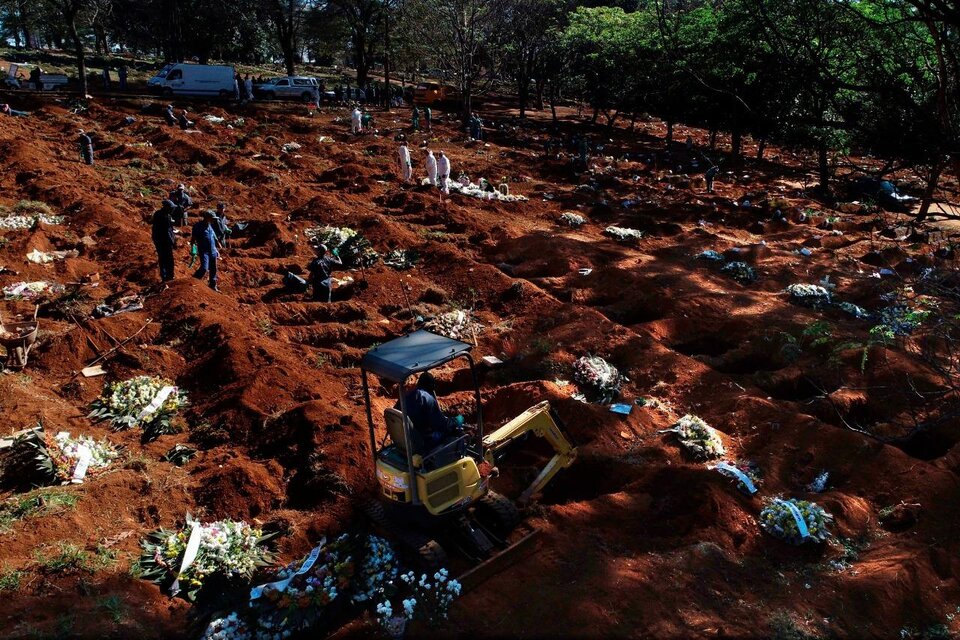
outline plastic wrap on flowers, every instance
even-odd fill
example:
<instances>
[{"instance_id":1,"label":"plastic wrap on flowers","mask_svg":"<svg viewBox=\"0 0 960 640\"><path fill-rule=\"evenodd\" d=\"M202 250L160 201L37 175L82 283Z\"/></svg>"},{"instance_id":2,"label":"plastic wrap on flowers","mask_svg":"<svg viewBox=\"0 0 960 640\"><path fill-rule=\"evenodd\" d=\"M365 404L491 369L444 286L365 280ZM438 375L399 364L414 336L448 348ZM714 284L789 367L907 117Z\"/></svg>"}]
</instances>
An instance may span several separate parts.
<instances>
[{"instance_id":1,"label":"plastic wrap on flowers","mask_svg":"<svg viewBox=\"0 0 960 640\"><path fill-rule=\"evenodd\" d=\"M868 319L871 314L865 309L855 304L848 302L839 302L835 304L837 308L846 313L853 316L858 319Z\"/></svg>"},{"instance_id":2,"label":"plastic wrap on flowers","mask_svg":"<svg viewBox=\"0 0 960 640\"><path fill-rule=\"evenodd\" d=\"M143 577L171 590L171 595L181 594L192 602L204 584L213 577L233 581L249 582L258 570L271 564L273 555L263 544L272 537L242 521L223 520L206 524L194 521L188 514L185 527L176 531L160 529L148 535L141 543L143 550L139 561Z\"/></svg>"},{"instance_id":3,"label":"plastic wrap on flowers","mask_svg":"<svg viewBox=\"0 0 960 640\"><path fill-rule=\"evenodd\" d=\"M715 262L721 262L725 261L724 256L718 252L714 250L705 250L695 256L699 260L703 260Z\"/></svg>"},{"instance_id":4,"label":"plastic wrap on flowers","mask_svg":"<svg viewBox=\"0 0 960 640\"><path fill-rule=\"evenodd\" d=\"M108 468L119 456L119 450L106 440L98 441L82 435L71 439L69 432L61 432L53 436L44 431L34 431L23 443L35 449L35 458L38 470L41 474L52 481L64 483L71 482L81 482L85 476L92 476Z\"/></svg>"},{"instance_id":5,"label":"plastic wrap on flowers","mask_svg":"<svg viewBox=\"0 0 960 640\"><path fill-rule=\"evenodd\" d=\"M562 225L568 226L572 228L577 228L581 226L585 223L585 219L578 214L571 212L565 212L560 215L558 222Z\"/></svg>"},{"instance_id":6,"label":"plastic wrap on flowers","mask_svg":"<svg viewBox=\"0 0 960 640\"><path fill-rule=\"evenodd\" d=\"M711 467L734 482L738 490L747 495L754 495L758 490L762 483L762 479L759 466L755 462L749 461L734 461L724 460Z\"/></svg>"},{"instance_id":7,"label":"plastic wrap on flowers","mask_svg":"<svg viewBox=\"0 0 960 640\"><path fill-rule=\"evenodd\" d=\"M789 295L791 300L797 304L816 308L829 305L831 302L831 293L823 286L800 283L788 285L786 291Z\"/></svg>"},{"instance_id":8,"label":"plastic wrap on flowers","mask_svg":"<svg viewBox=\"0 0 960 640\"><path fill-rule=\"evenodd\" d=\"M602 358L597 356L583 356L574 363L574 379L587 399L593 399L598 402L610 402L618 396L623 382L628 380L617 369Z\"/></svg>"},{"instance_id":9,"label":"plastic wrap on flowers","mask_svg":"<svg viewBox=\"0 0 960 640\"><path fill-rule=\"evenodd\" d=\"M718 432L699 417L688 414L679 419L672 428L666 431L676 434L681 446L696 459L712 459L722 457L726 452Z\"/></svg>"},{"instance_id":10,"label":"plastic wrap on flowers","mask_svg":"<svg viewBox=\"0 0 960 640\"><path fill-rule=\"evenodd\" d=\"M727 263L721 268L721 272L731 277L738 282L742 284L749 284L757 280L757 276L753 268L744 262L736 261Z\"/></svg>"},{"instance_id":11,"label":"plastic wrap on flowers","mask_svg":"<svg viewBox=\"0 0 960 640\"><path fill-rule=\"evenodd\" d=\"M187 405L186 394L169 381L158 377L146 376L139 376L126 381L112 383L105 388L103 395L92 403L92 410L88 417L97 421L108 420L116 431L137 427L143 430L144 441L152 440L160 435L177 431L172 421L178 412Z\"/></svg>"},{"instance_id":12,"label":"plastic wrap on flowers","mask_svg":"<svg viewBox=\"0 0 960 640\"><path fill-rule=\"evenodd\" d=\"M822 542L831 537L827 527L834 518L816 503L795 499L772 498L768 500L760 515L760 526L768 534L797 546L806 542Z\"/></svg>"},{"instance_id":13,"label":"plastic wrap on flowers","mask_svg":"<svg viewBox=\"0 0 960 640\"><path fill-rule=\"evenodd\" d=\"M2 289L4 298L8 300L23 300L36 301L49 298L55 295L62 293L66 288L61 284L44 281L36 281L32 282L17 282L7 286Z\"/></svg>"},{"instance_id":14,"label":"plastic wrap on flowers","mask_svg":"<svg viewBox=\"0 0 960 640\"><path fill-rule=\"evenodd\" d=\"M373 266L379 258L379 254L372 248L370 243L362 234L348 227L336 227L328 226L306 229L305 236L314 242L326 246L331 252L336 248L343 265L348 268L365 267Z\"/></svg>"},{"instance_id":15,"label":"plastic wrap on flowers","mask_svg":"<svg viewBox=\"0 0 960 640\"><path fill-rule=\"evenodd\" d=\"M643 238L643 232L635 229L618 227L616 226L609 226L604 230L604 234L611 237L620 242L629 243L634 243Z\"/></svg>"},{"instance_id":16,"label":"plastic wrap on flowers","mask_svg":"<svg viewBox=\"0 0 960 640\"><path fill-rule=\"evenodd\" d=\"M452 339L459 340L471 339L483 329L483 325L475 321L468 311L456 310L435 316L424 325L425 329Z\"/></svg>"}]
</instances>

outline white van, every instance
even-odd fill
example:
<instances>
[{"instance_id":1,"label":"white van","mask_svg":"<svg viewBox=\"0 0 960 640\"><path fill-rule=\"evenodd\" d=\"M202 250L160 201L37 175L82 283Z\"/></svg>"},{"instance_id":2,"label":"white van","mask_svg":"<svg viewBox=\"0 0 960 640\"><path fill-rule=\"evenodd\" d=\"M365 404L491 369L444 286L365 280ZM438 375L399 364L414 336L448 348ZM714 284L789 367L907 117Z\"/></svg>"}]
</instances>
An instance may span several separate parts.
<instances>
[{"instance_id":1,"label":"white van","mask_svg":"<svg viewBox=\"0 0 960 640\"><path fill-rule=\"evenodd\" d=\"M198 96L232 98L234 94L235 71L233 66L221 65L205 65L180 63L173 66L168 70L164 78L154 85L154 89L159 91L163 96Z\"/></svg>"}]
</instances>

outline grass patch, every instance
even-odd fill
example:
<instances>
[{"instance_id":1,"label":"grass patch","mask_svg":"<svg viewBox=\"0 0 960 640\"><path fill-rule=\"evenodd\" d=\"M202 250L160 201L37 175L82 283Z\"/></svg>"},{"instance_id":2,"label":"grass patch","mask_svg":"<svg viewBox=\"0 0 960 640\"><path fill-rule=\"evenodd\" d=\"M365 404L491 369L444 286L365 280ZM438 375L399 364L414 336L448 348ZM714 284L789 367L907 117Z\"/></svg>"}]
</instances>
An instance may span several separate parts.
<instances>
[{"instance_id":1,"label":"grass patch","mask_svg":"<svg viewBox=\"0 0 960 640\"><path fill-rule=\"evenodd\" d=\"M77 571L93 572L95 568L94 561L90 553L71 543L60 541L50 553L39 549L35 550L33 554L34 560L42 572L49 574L56 574L69 573Z\"/></svg>"},{"instance_id":2,"label":"grass patch","mask_svg":"<svg viewBox=\"0 0 960 640\"><path fill-rule=\"evenodd\" d=\"M16 591L20 588L21 582L25 572L19 570L6 568L0 572L0 592L9 591Z\"/></svg>"},{"instance_id":3,"label":"grass patch","mask_svg":"<svg viewBox=\"0 0 960 640\"><path fill-rule=\"evenodd\" d=\"M79 495L61 490L38 490L19 497L11 498L0 506L0 532L8 532L14 523L25 518L40 516L63 512L73 508L79 500Z\"/></svg>"},{"instance_id":4,"label":"grass patch","mask_svg":"<svg viewBox=\"0 0 960 640\"><path fill-rule=\"evenodd\" d=\"M125 606L121 598L116 595L111 595L100 598L97 602L98 608L105 612L116 625L122 622L125 616Z\"/></svg>"},{"instance_id":5,"label":"grass patch","mask_svg":"<svg viewBox=\"0 0 960 640\"><path fill-rule=\"evenodd\" d=\"M54 215L52 210L45 202L30 200L21 200L14 205L13 210L17 215L43 215L50 216Z\"/></svg>"},{"instance_id":6,"label":"grass patch","mask_svg":"<svg viewBox=\"0 0 960 640\"><path fill-rule=\"evenodd\" d=\"M785 611L781 610L773 614L768 622L770 633L769 637L773 640L819 640L819 637L808 633L798 626L791 616Z\"/></svg>"},{"instance_id":7,"label":"grass patch","mask_svg":"<svg viewBox=\"0 0 960 640\"><path fill-rule=\"evenodd\" d=\"M275 330L272 324L269 320L262 318L257 319L255 324L257 328L262 334L266 336L270 336L274 334Z\"/></svg>"}]
</instances>

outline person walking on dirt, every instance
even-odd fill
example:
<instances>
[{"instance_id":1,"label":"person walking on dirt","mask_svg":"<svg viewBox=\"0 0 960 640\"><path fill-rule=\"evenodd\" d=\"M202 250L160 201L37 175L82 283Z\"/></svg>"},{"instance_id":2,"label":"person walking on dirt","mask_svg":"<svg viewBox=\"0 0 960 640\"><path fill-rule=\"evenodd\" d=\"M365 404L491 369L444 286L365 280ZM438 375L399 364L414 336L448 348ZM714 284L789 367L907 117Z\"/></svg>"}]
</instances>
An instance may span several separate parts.
<instances>
[{"instance_id":1,"label":"person walking on dirt","mask_svg":"<svg viewBox=\"0 0 960 640\"><path fill-rule=\"evenodd\" d=\"M244 88L247 101L254 101L253 82L251 78L249 73L245 75L244 84Z\"/></svg>"},{"instance_id":2,"label":"person walking on dirt","mask_svg":"<svg viewBox=\"0 0 960 640\"><path fill-rule=\"evenodd\" d=\"M120 91L125 91L127 88L127 80L128 70L126 65L121 65L118 71L119 87Z\"/></svg>"},{"instance_id":3,"label":"person walking on dirt","mask_svg":"<svg viewBox=\"0 0 960 640\"><path fill-rule=\"evenodd\" d=\"M420 111L418 107L414 105L412 112L412 125L413 131L418 132L420 131Z\"/></svg>"},{"instance_id":4,"label":"person walking on dirt","mask_svg":"<svg viewBox=\"0 0 960 640\"><path fill-rule=\"evenodd\" d=\"M359 108L360 107L355 106L352 112L351 117L351 131L354 135L358 135L362 129L362 113Z\"/></svg>"},{"instance_id":5,"label":"person walking on dirt","mask_svg":"<svg viewBox=\"0 0 960 640\"><path fill-rule=\"evenodd\" d=\"M160 209L153 214L152 221L152 239L157 252L161 282L168 282L174 278L174 256L173 251L176 243L175 239L173 215L176 208L173 202L169 200L164 200Z\"/></svg>"},{"instance_id":6,"label":"person walking on dirt","mask_svg":"<svg viewBox=\"0 0 960 640\"><path fill-rule=\"evenodd\" d=\"M241 100L241 88L240 90L242 80L239 74L240 73L236 73L234 79L234 87L233 85L234 93L234 100L238 102Z\"/></svg>"},{"instance_id":7,"label":"person walking on dirt","mask_svg":"<svg viewBox=\"0 0 960 640\"><path fill-rule=\"evenodd\" d=\"M111 84L110 71L108 67L105 67L102 72L103 83L103 87L105 91L109 91L111 87L110 86Z\"/></svg>"},{"instance_id":8,"label":"person walking on dirt","mask_svg":"<svg viewBox=\"0 0 960 640\"><path fill-rule=\"evenodd\" d=\"M703 156L709 167L704 174L706 183L706 189L707 193L714 193L713 189L714 181L719 172L719 166L711 161L705 156Z\"/></svg>"},{"instance_id":9,"label":"person walking on dirt","mask_svg":"<svg viewBox=\"0 0 960 640\"><path fill-rule=\"evenodd\" d=\"M578 149L578 165L582 171L586 171L588 167L589 157L589 139L585 136L579 140Z\"/></svg>"},{"instance_id":10,"label":"person walking on dirt","mask_svg":"<svg viewBox=\"0 0 960 640\"><path fill-rule=\"evenodd\" d=\"M43 73L42 69L38 66L30 71L29 77L29 81L33 89L37 91L42 91L42 79L41 77Z\"/></svg>"},{"instance_id":11,"label":"person walking on dirt","mask_svg":"<svg viewBox=\"0 0 960 640\"><path fill-rule=\"evenodd\" d=\"M463 434L464 417L460 415L451 418L446 416L441 409L436 397L436 382L434 376L428 372L424 372L419 377L415 388L405 394L404 399L406 414L419 438L423 442L419 453L424 454ZM402 410L399 400L393 408Z\"/></svg>"},{"instance_id":12,"label":"person walking on dirt","mask_svg":"<svg viewBox=\"0 0 960 640\"><path fill-rule=\"evenodd\" d=\"M439 188L443 194L449 194L449 187L448 183L451 172L451 164L449 159L442 150L439 153L440 156L438 160L438 172Z\"/></svg>"},{"instance_id":13,"label":"person walking on dirt","mask_svg":"<svg viewBox=\"0 0 960 640\"><path fill-rule=\"evenodd\" d=\"M187 211L193 204L192 200L187 192L183 183L180 183L169 195L169 200L176 206L176 212L173 219L181 226L187 225L188 216Z\"/></svg>"},{"instance_id":14,"label":"person walking on dirt","mask_svg":"<svg viewBox=\"0 0 960 640\"><path fill-rule=\"evenodd\" d=\"M398 151L398 157L400 168L403 178L402 177L404 183L409 183L412 179L412 166L410 154L406 141L402 141Z\"/></svg>"},{"instance_id":15,"label":"person walking on dirt","mask_svg":"<svg viewBox=\"0 0 960 640\"><path fill-rule=\"evenodd\" d=\"M325 245L315 245L316 258L311 261L307 268L310 275L310 281L313 291L313 300L320 302L332 302L332 272L342 265L338 250L334 249L331 255Z\"/></svg>"},{"instance_id":16,"label":"person walking on dirt","mask_svg":"<svg viewBox=\"0 0 960 640\"><path fill-rule=\"evenodd\" d=\"M91 138L82 128L78 133L78 142L81 161L87 165L94 165L94 156L93 143Z\"/></svg>"},{"instance_id":17,"label":"person walking on dirt","mask_svg":"<svg viewBox=\"0 0 960 640\"><path fill-rule=\"evenodd\" d=\"M200 261L200 266L194 274L194 278L201 279L209 273L209 287L218 292L217 263L219 256L218 245L220 244L215 231L215 213L211 210L206 210L202 220L193 226L191 235L192 253L198 256Z\"/></svg>"},{"instance_id":18,"label":"person walking on dirt","mask_svg":"<svg viewBox=\"0 0 960 640\"><path fill-rule=\"evenodd\" d=\"M226 203L222 202L218 202L215 218L215 231L218 239L223 247L227 247L227 242L232 231L229 226L229 222L225 214L226 208Z\"/></svg>"},{"instance_id":19,"label":"person walking on dirt","mask_svg":"<svg viewBox=\"0 0 960 640\"><path fill-rule=\"evenodd\" d=\"M424 110L424 118L427 132L432 132L432 111L430 107L426 106Z\"/></svg>"},{"instance_id":20,"label":"person walking on dirt","mask_svg":"<svg viewBox=\"0 0 960 640\"><path fill-rule=\"evenodd\" d=\"M438 182L438 166L436 157L434 155L432 150L428 150L425 163L429 181L431 186L437 186Z\"/></svg>"}]
</instances>

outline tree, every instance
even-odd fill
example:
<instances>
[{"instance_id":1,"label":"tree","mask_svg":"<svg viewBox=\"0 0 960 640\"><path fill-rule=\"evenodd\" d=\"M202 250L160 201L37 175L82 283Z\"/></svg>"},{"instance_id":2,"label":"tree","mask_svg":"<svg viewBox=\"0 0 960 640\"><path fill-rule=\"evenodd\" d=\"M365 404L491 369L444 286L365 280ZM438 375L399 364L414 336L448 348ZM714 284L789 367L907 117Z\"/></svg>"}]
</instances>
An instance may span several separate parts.
<instances>
[{"instance_id":1,"label":"tree","mask_svg":"<svg viewBox=\"0 0 960 640\"><path fill-rule=\"evenodd\" d=\"M382 44L379 38L380 31L379 27L384 20L386 7L383 0L330 0L329 4L335 13L339 14L349 28L351 48L358 87L367 86L369 71L375 56Z\"/></svg>"},{"instance_id":2,"label":"tree","mask_svg":"<svg viewBox=\"0 0 960 640\"><path fill-rule=\"evenodd\" d=\"M50 8L61 18L68 31L74 47L74 53L76 58L81 95L88 95L88 82L86 70L86 61L84 43L79 30L79 21L81 12L88 7L87 0L48 0Z\"/></svg>"},{"instance_id":3,"label":"tree","mask_svg":"<svg viewBox=\"0 0 960 640\"><path fill-rule=\"evenodd\" d=\"M546 70L545 57L549 50L552 39L561 25L569 4L567 0L507 0L504 5L504 27L499 44L501 66L505 74L514 80L517 90L520 118L524 117L528 105L530 85L533 79L537 77L539 87L543 86L543 75Z\"/></svg>"},{"instance_id":4,"label":"tree","mask_svg":"<svg viewBox=\"0 0 960 640\"><path fill-rule=\"evenodd\" d=\"M473 96L483 77L492 78L493 64L490 51L495 37L503 23L505 0L409 0L408 13L417 18L407 22L410 29L406 36L420 42L434 44L432 53L434 65L448 74L453 80L460 94L462 114L465 127L473 109Z\"/></svg>"},{"instance_id":5,"label":"tree","mask_svg":"<svg viewBox=\"0 0 960 640\"><path fill-rule=\"evenodd\" d=\"M295 75L295 64L299 48L298 41L303 24L305 15L311 4L311 0L264 0L264 7L266 14L274 28L277 41L282 52L288 77Z\"/></svg>"}]
</instances>

